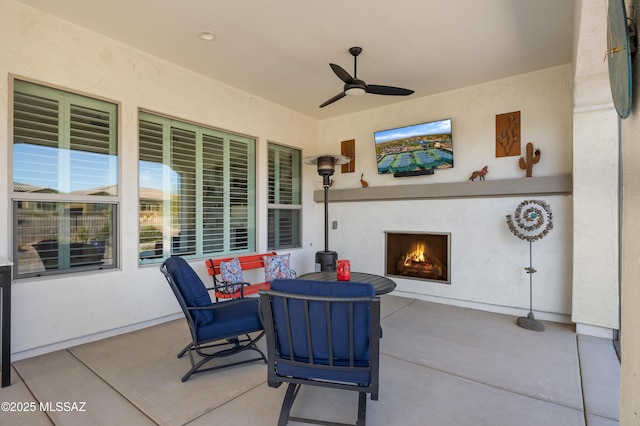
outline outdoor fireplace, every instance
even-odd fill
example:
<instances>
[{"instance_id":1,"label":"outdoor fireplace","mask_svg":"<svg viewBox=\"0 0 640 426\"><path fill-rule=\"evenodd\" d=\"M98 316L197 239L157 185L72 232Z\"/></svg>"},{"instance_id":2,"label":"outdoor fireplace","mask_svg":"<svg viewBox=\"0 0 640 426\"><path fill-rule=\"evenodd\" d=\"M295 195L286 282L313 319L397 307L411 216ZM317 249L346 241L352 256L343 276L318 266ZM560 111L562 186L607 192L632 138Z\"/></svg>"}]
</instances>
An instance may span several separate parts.
<instances>
[{"instance_id":1,"label":"outdoor fireplace","mask_svg":"<svg viewBox=\"0 0 640 426\"><path fill-rule=\"evenodd\" d=\"M409 232L385 231L386 237L386 260L385 275L406 278L433 281L449 284L450 280L449 264L450 254L450 233Z\"/></svg>"}]
</instances>

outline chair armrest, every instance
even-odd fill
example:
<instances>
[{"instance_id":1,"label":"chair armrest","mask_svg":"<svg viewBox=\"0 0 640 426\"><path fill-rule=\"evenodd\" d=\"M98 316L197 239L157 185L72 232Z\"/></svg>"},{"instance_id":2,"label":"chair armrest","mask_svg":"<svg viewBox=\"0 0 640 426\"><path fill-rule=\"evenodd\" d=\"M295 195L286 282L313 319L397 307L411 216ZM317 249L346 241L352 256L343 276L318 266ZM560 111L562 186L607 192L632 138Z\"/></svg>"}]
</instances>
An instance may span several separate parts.
<instances>
[{"instance_id":1,"label":"chair armrest","mask_svg":"<svg viewBox=\"0 0 640 426\"><path fill-rule=\"evenodd\" d=\"M197 306L192 306L194 307L188 306L186 307L188 311L201 311L212 310L216 308L215 304L211 304L211 305L199 307Z\"/></svg>"},{"instance_id":2,"label":"chair armrest","mask_svg":"<svg viewBox=\"0 0 640 426\"><path fill-rule=\"evenodd\" d=\"M233 283L226 281L218 281L217 285L213 287L207 288L207 290L217 290L221 288L226 288L234 286L240 286L238 285L244 286L248 286L252 284L248 282L237 282Z\"/></svg>"},{"instance_id":3,"label":"chair armrest","mask_svg":"<svg viewBox=\"0 0 640 426\"><path fill-rule=\"evenodd\" d=\"M252 284L248 282L238 282L240 283L236 283L236 285L239 284L242 286L240 288L241 296L239 297L244 298L244 288L245 286L249 286Z\"/></svg>"},{"instance_id":4,"label":"chair armrest","mask_svg":"<svg viewBox=\"0 0 640 426\"><path fill-rule=\"evenodd\" d=\"M214 287L208 288L206 289L208 290L212 290L219 291L219 289L227 288L233 285L235 285L235 283L231 283L227 281L217 281Z\"/></svg>"},{"instance_id":5,"label":"chair armrest","mask_svg":"<svg viewBox=\"0 0 640 426\"><path fill-rule=\"evenodd\" d=\"M196 334L196 330L202 322L210 322L207 317L209 315L214 316L214 309L213 304L206 306L183 306L183 311L186 307L186 311L184 311L191 332L195 339Z\"/></svg>"},{"instance_id":6,"label":"chair armrest","mask_svg":"<svg viewBox=\"0 0 640 426\"><path fill-rule=\"evenodd\" d=\"M231 294L237 292L237 290L231 291L227 293L223 289L231 288L232 289L235 287L240 286L241 297L244 297L244 287L252 284L248 282L239 282L233 283L226 281L217 281L217 285L212 288L211 289L217 292Z\"/></svg>"},{"instance_id":7,"label":"chair armrest","mask_svg":"<svg viewBox=\"0 0 640 426\"><path fill-rule=\"evenodd\" d=\"M216 310L220 309L221 305L221 303L212 303L212 304L205 306L188 306L186 307L188 311L195 311L193 312L199 311ZM229 302L222 302L225 303L231 303ZM237 300L241 300L239 299L234 299Z\"/></svg>"}]
</instances>

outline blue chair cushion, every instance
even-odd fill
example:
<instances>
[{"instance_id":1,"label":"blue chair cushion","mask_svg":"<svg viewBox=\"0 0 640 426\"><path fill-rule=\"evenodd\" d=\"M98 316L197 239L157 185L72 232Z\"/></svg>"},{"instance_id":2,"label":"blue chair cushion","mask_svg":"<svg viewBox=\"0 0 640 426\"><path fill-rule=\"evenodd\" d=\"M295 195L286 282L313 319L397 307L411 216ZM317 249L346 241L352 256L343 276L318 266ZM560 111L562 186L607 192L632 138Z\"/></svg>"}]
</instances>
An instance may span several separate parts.
<instances>
[{"instance_id":1,"label":"blue chair cushion","mask_svg":"<svg viewBox=\"0 0 640 426\"><path fill-rule=\"evenodd\" d=\"M352 282L326 282L303 280L275 280L271 286L271 290L305 295L349 297L375 297L375 290L371 284ZM349 349L348 305L343 303L332 303L330 310L333 359L333 365L349 366ZM312 357L315 364L329 365L329 353L325 303L310 301L309 305L312 348ZM308 366L299 366L280 363L278 367L278 374L288 376L350 382L366 385L370 382L370 373L330 370ZM359 302L354 305L354 356L355 366L368 366L369 362L370 315L368 302ZM308 362L309 355L306 326L304 320L303 300L289 299L289 312L292 335L294 360ZM283 297L273 296L273 314L276 327L276 348L281 358L291 359L291 347L286 333L278 334L277 330L285 330L286 323Z\"/></svg>"},{"instance_id":2,"label":"blue chair cushion","mask_svg":"<svg viewBox=\"0 0 640 426\"><path fill-rule=\"evenodd\" d=\"M166 268L173 278L173 280L178 288L188 307L206 307L212 304L211 298L206 288L200 278L191 267L183 258L176 256L171 256L165 261ZM213 321L213 313L209 310L190 310L196 326L200 326L208 324Z\"/></svg>"},{"instance_id":3,"label":"blue chair cushion","mask_svg":"<svg viewBox=\"0 0 640 426\"><path fill-rule=\"evenodd\" d=\"M236 299L231 301L214 303L212 312L213 320L211 323L198 327L196 334L198 342L203 342L234 337L244 334L254 332L263 328L259 318L258 310L259 308L259 299L255 298L246 298L242 299Z\"/></svg>"}]
</instances>

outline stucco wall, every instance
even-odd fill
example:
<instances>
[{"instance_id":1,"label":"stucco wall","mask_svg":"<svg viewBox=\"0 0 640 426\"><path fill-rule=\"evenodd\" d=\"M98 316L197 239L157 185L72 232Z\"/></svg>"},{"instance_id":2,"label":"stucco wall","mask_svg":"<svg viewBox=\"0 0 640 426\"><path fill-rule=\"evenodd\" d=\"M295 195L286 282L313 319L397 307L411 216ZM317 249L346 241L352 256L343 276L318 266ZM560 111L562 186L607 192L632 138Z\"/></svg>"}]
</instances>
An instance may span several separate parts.
<instances>
[{"instance_id":1,"label":"stucco wall","mask_svg":"<svg viewBox=\"0 0 640 426\"><path fill-rule=\"evenodd\" d=\"M363 112L322 121L320 125L320 143L330 152L340 152L340 140L356 139L356 172L349 174L335 173L333 189L359 187L361 173L370 186L382 186L466 181L472 172L488 164L488 179L524 179L524 173L518 166L518 157L495 158L495 114L521 110L522 147L529 141L542 151L542 160L534 168L534 177L570 173L572 166L572 114L571 65L566 65ZM529 277L522 268L529 265L529 245L511 234L506 225L505 216L512 213L523 199L516 197L447 200L430 200L330 203L330 221L338 221L338 229L330 232L330 248L337 251L340 257L351 260L352 269L384 273L384 230L451 232L451 285L396 278L399 292L405 295L501 312L521 314L529 311ZM374 131L448 117L452 119L454 168L437 171L431 176L397 178L377 174L373 137ZM533 244L533 265L539 272L534 275L534 310L539 318L568 321L571 309L572 200L570 196L539 196L552 206L555 226L547 238Z\"/></svg>"},{"instance_id":2,"label":"stucco wall","mask_svg":"<svg viewBox=\"0 0 640 426\"><path fill-rule=\"evenodd\" d=\"M607 63L602 60L602 54L606 49L606 4L593 0L580 1L577 11L579 19L576 25L576 54L574 78L573 153L574 207L573 297L572 320L578 324L578 331L612 338L611 329L619 329L619 222L620 193L619 188L620 160L619 121L612 102Z\"/></svg>"},{"instance_id":3,"label":"stucco wall","mask_svg":"<svg viewBox=\"0 0 640 426\"><path fill-rule=\"evenodd\" d=\"M636 100L632 114L622 125L623 177L622 258L622 301L621 342L622 352L621 375L621 398L620 425L636 425L640 423L640 356L640 289L640 222L637 217L640 209L640 146L638 139L640 132L640 114ZM639 75L640 67L636 61L635 75ZM640 90L636 89L633 94L635 98L640 95Z\"/></svg>"},{"instance_id":4,"label":"stucco wall","mask_svg":"<svg viewBox=\"0 0 640 426\"><path fill-rule=\"evenodd\" d=\"M622 304L621 339L622 355L621 366L620 425L624 426L640 424L640 353L640 275L640 222L637 215L640 210L640 146L639 142L640 128L640 89L637 78L640 74L640 61L636 58L633 71L635 80L632 96L633 102L631 116L622 122L622 179L623 205L622 228ZM635 14L627 13L638 24L640 17L640 0L627 1L628 6L635 5Z\"/></svg>"},{"instance_id":5,"label":"stucco wall","mask_svg":"<svg viewBox=\"0 0 640 426\"><path fill-rule=\"evenodd\" d=\"M573 288L572 321L582 325L618 329L619 243L619 200L618 181L619 177L618 120L615 110L610 105L601 109L590 111L575 111L574 116L574 182L579 184L574 185L573 244ZM604 331L602 337L612 337L612 334Z\"/></svg>"}]
</instances>

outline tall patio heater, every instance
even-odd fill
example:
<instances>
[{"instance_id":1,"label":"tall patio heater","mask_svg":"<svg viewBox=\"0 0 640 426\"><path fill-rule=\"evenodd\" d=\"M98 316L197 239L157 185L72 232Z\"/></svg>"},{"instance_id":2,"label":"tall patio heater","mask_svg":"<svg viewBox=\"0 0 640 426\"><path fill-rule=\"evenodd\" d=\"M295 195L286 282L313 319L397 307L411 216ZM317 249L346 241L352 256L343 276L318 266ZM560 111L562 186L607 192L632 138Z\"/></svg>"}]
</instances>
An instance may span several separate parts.
<instances>
[{"instance_id":1,"label":"tall patio heater","mask_svg":"<svg viewBox=\"0 0 640 426\"><path fill-rule=\"evenodd\" d=\"M335 166L345 164L349 162L350 158L342 155L322 154L317 156L303 158L304 164L317 165L318 174L323 177L324 199L324 251L318 251L315 255L315 262L321 271L335 271L338 256L337 252L328 250L328 191L330 184L330 176L334 175Z\"/></svg>"}]
</instances>

